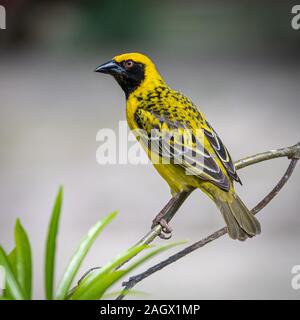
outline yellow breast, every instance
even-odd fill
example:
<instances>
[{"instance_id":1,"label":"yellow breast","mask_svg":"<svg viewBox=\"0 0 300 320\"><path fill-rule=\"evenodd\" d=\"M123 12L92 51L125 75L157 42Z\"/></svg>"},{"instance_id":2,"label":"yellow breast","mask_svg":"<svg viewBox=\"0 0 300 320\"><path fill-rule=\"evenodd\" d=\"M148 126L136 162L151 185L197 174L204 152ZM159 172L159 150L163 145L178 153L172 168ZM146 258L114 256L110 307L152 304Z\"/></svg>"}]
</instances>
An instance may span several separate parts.
<instances>
[{"instance_id":1,"label":"yellow breast","mask_svg":"<svg viewBox=\"0 0 300 320\"><path fill-rule=\"evenodd\" d=\"M138 106L138 102L136 98L130 96L126 103L126 117L130 130L133 130L138 128L138 127L134 119L134 115Z\"/></svg>"}]
</instances>

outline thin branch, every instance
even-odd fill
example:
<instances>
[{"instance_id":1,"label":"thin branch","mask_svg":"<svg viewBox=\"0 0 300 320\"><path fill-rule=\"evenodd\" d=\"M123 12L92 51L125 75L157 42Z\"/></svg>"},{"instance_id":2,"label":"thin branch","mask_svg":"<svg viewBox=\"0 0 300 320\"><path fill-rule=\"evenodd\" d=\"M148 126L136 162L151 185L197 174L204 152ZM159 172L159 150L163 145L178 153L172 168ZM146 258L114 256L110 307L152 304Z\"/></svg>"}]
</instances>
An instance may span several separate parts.
<instances>
[{"instance_id":1,"label":"thin branch","mask_svg":"<svg viewBox=\"0 0 300 320\"><path fill-rule=\"evenodd\" d=\"M235 164L237 170L263 161L281 157L287 157L292 160L286 172L277 184L268 195L250 211L255 215L260 211L276 196L286 183L292 174L297 163L300 157L300 143L290 147L274 150L258 154L239 160ZM123 283L124 289L121 294L117 299L120 300L124 298L126 293L139 282L170 264L180 259L190 253L219 238L227 233L227 228L225 227L220 229L209 236L195 243L154 266L142 273L130 278L128 281ZM150 232L138 243L143 243L142 241L152 240L154 239Z\"/></svg>"},{"instance_id":2,"label":"thin branch","mask_svg":"<svg viewBox=\"0 0 300 320\"><path fill-rule=\"evenodd\" d=\"M298 143L292 146L278 149L272 150L247 157L244 158L235 162L235 166L237 170L241 169L250 165L269 160L282 157L286 157L290 159L295 158L300 159L300 142L298 142Z\"/></svg>"},{"instance_id":3,"label":"thin branch","mask_svg":"<svg viewBox=\"0 0 300 320\"><path fill-rule=\"evenodd\" d=\"M238 170L257 163L281 157L286 157L290 159L300 159L300 142L295 145L288 147L283 148L260 153L238 160L235 164L236 170ZM162 231L162 225L158 225L152 229L140 240L134 246L148 244L152 242L156 237L160 235ZM198 242L199 243L204 243L202 246L218 238L223 235L227 232L226 227L217 231L212 235ZM94 267L89 270L82 276L78 282L78 284L88 275L95 270L100 268ZM143 274L135 276L138 281L131 285L133 286L144 278L140 280L139 279ZM171 221L175 213L175 211L169 218L167 222ZM260 203L252 210L257 210L256 208L262 203ZM121 294L119 298L121 299L125 296ZM77 288L75 287L69 292L72 292ZM125 264L121 264L117 269L123 266ZM266 199L269 195L261 202L266 201ZM280 189L279 189L273 197L278 193ZM157 272L154 271L148 275ZM215 238L210 238L215 235ZM162 264L165 262L163 260ZM126 288L127 286L125 282ZM193 244L196 245L197 243Z\"/></svg>"},{"instance_id":4,"label":"thin branch","mask_svg":"<svg viewBox=\"0 0 300 320\"><path fill-rule=\"evenodd\" d=\"M235 162L235 166L236 170L238 170L257 163L277 158L281 157L294 158L300 158L300 142L295 145L289 147L272 150L265 152L246 157ZM152 242L162 231L162 225L157 225L154 229L150 230L140 241L138 241L136 245L148 244ZM168 222L174 217L172 216L170 220L166 222Z\"/></svg>"}]
</instances>

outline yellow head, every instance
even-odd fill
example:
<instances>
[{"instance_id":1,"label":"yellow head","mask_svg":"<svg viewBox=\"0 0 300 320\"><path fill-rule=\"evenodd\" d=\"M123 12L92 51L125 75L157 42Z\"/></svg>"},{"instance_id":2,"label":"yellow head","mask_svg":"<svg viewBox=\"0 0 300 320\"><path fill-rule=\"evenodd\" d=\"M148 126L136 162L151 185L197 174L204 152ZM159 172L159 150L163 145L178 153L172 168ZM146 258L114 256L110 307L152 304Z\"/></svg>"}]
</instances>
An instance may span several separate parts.
<instances>
[{"instance_id":1,"label":"yellow head","mask_svg":"<svg viewBox=\"0 0 300 320\"><path fill-rule=\"evenodd\" d=\"M117 81L125 93L127 98L133 92L139 88L140 89L149 85L149 84L154 85L164 83L154 64L148 57L142 54L138 53L127 53L120 55L116 56L111 60L99 66L95 71L112 75Z\"/></svg>"}]
</instances>

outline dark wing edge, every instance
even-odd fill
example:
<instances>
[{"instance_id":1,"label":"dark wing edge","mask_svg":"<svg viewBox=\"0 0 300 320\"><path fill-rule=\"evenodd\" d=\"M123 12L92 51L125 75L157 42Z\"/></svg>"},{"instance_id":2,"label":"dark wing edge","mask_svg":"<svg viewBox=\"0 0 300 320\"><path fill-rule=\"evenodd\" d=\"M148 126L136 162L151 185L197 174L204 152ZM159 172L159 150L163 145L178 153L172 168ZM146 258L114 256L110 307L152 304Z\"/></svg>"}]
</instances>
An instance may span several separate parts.
<instances>
[{"instance_id":1,"label":"dark wing edge","mask_svg":"<svg viewBox=\"0 0 300 320\"><path fill-rule=\"evenodd\" d=\"M223 164L230 177L242 185L242 182L238 175L237 175L235 167L230 155L227 149L218 135L208 122L206 121L207 126L211 129L211 132L207 131L209 130L204 130L205 135L219 158Z\"/></svg>"}]
</instances>

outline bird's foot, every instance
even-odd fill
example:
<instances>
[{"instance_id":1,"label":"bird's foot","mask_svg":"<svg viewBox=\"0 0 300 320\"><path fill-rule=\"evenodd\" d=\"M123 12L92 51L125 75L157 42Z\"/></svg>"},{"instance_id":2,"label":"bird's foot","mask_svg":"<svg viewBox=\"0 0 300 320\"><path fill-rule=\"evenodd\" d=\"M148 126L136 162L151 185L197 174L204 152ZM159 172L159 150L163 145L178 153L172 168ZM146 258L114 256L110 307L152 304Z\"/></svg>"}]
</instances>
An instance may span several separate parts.
<instances>
[{"instance_id":1,"label":"bird's foot","mask_svg":"<svg viewBox=\"0 0 300 320\"><path fill-rule=\"evenodd\" d=\"M169 225L165 219L161 218L162 219L156 219L156 217L153 221L152 225L152 229L158 225L161 225L162 229L162 231L159 235L160 238L163 239L167 240L171 238L172 236L172 229L170 225Z\"/></svg>"}]
</instances>

